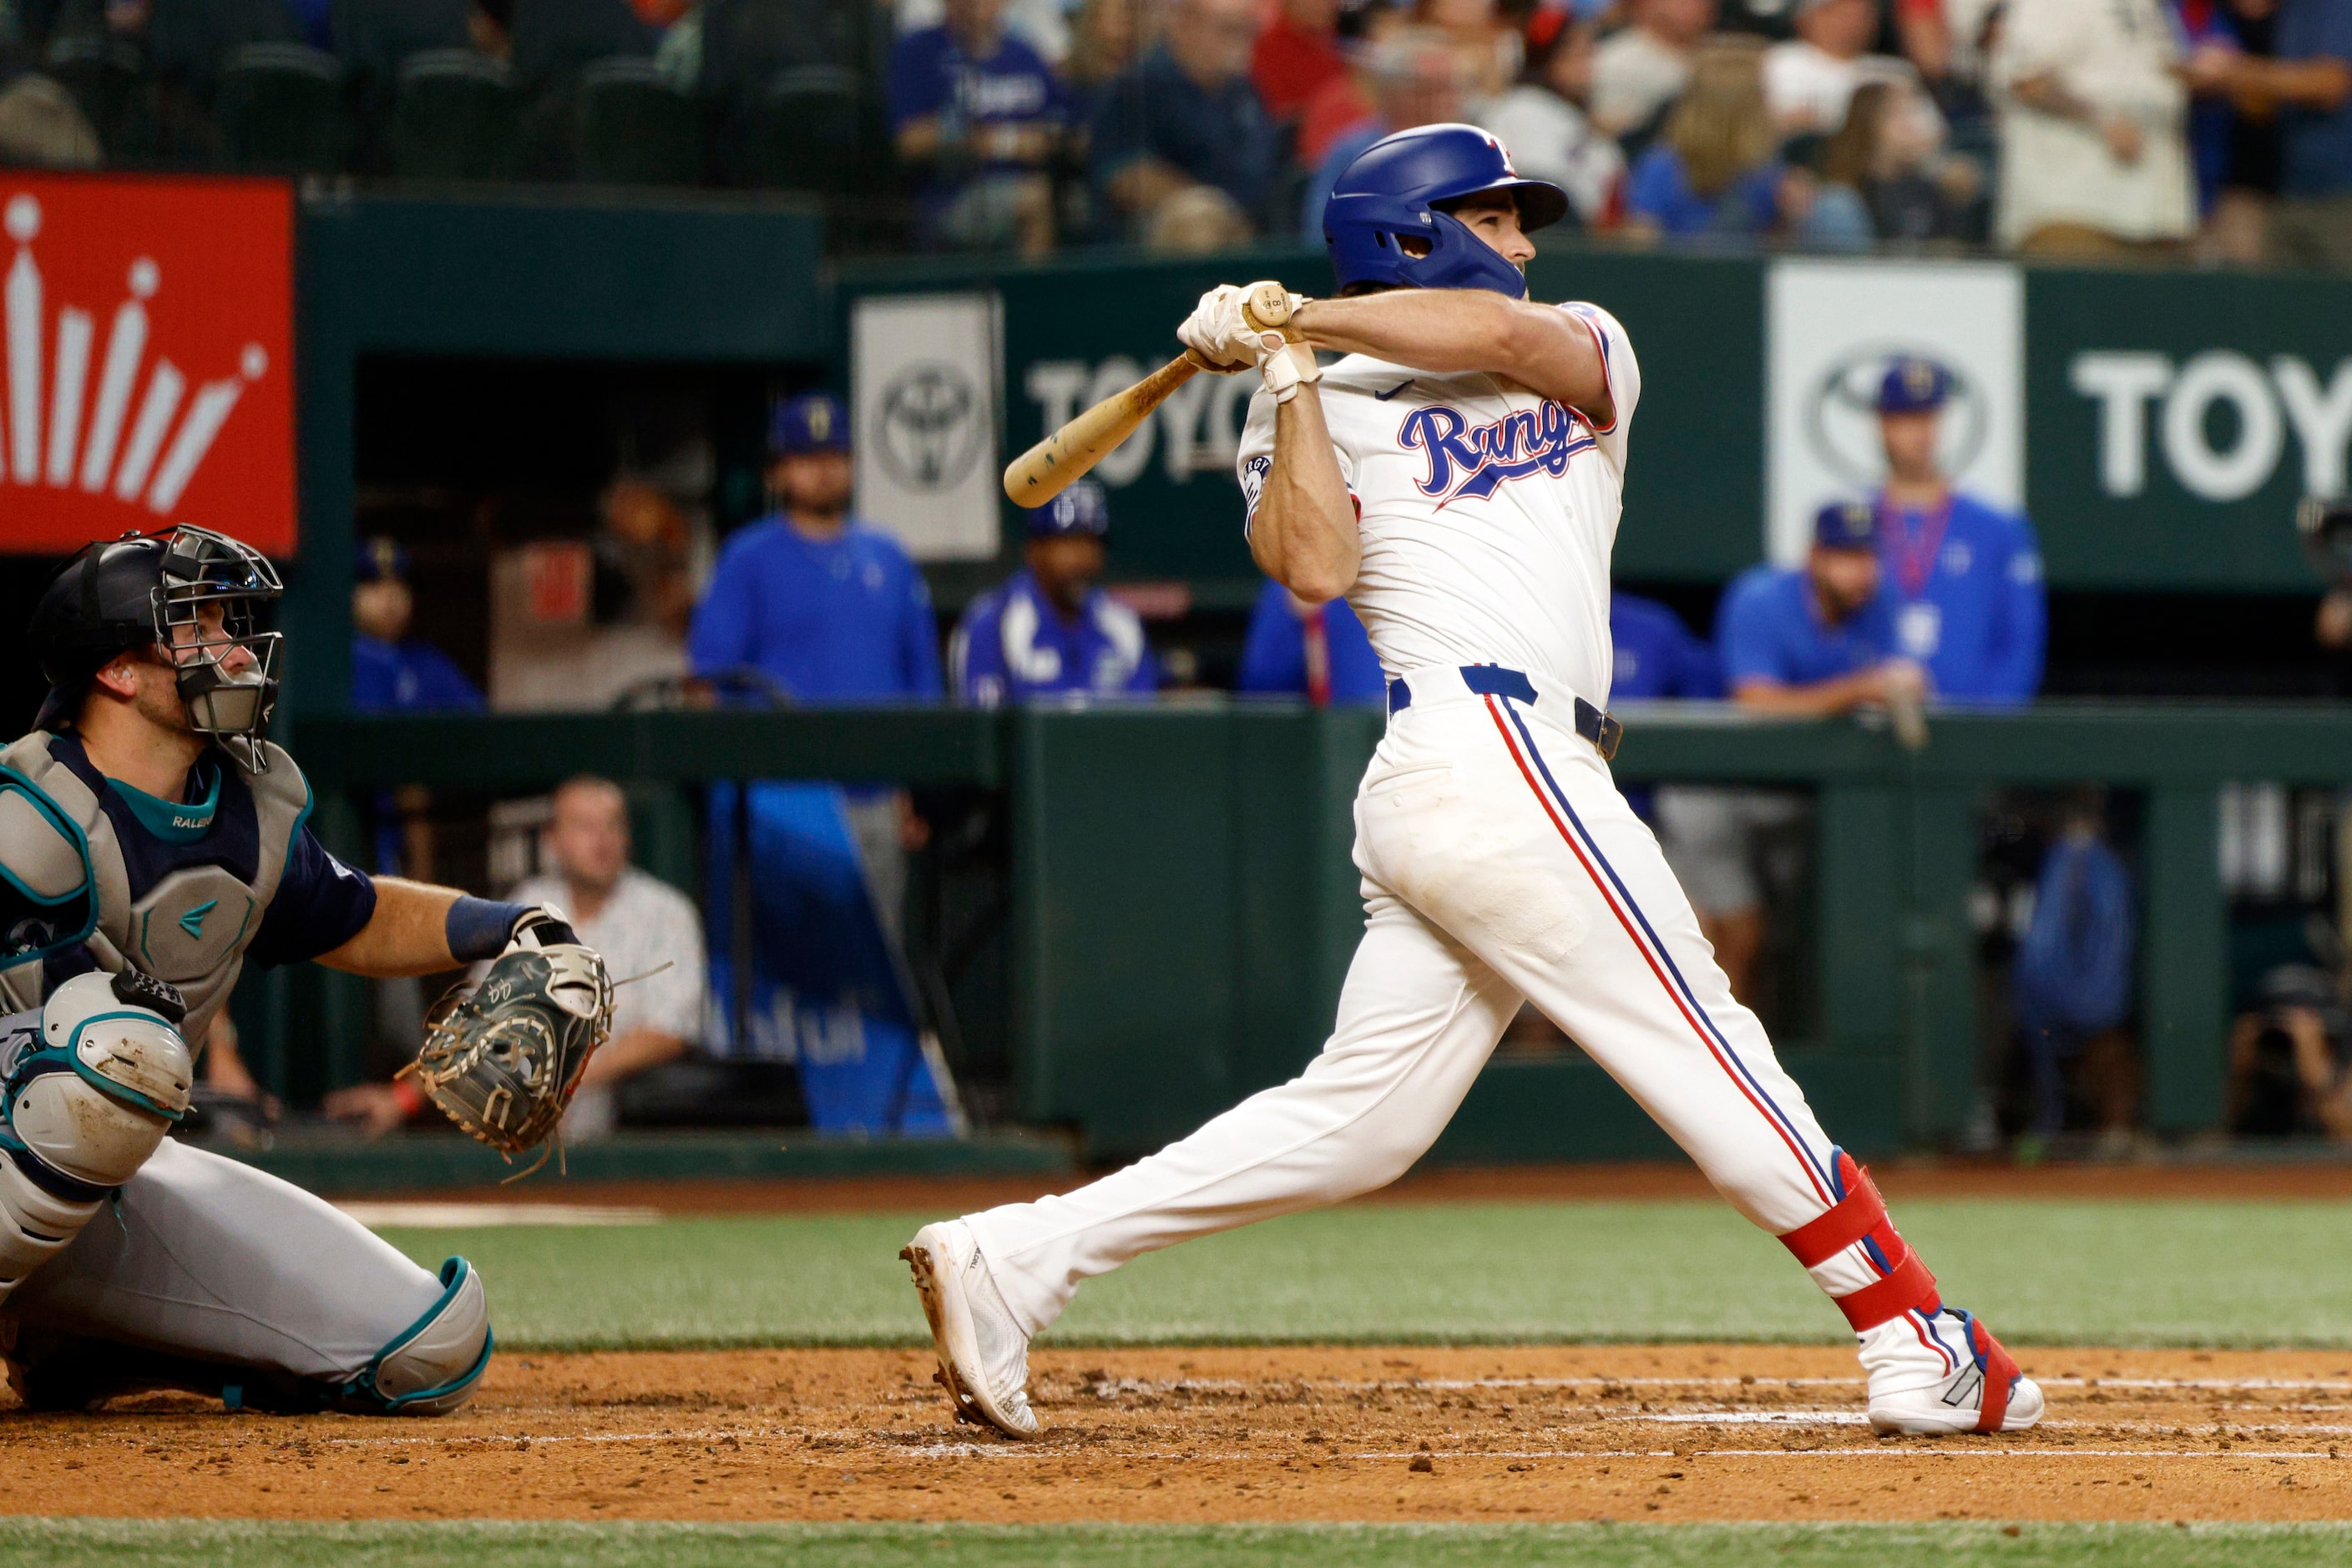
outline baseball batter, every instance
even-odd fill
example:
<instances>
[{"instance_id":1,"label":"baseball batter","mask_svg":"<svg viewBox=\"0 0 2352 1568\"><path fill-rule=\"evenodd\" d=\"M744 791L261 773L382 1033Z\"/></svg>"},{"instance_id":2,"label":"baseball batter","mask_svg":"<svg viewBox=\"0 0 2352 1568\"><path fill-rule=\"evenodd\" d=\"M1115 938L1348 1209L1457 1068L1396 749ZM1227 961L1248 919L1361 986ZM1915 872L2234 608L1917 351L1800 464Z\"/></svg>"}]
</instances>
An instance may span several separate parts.
<instances>
[{"instance_id":1,"label":"baseball batter","mask_svg":"<svg viewBox=\"0 0 2352 1568\"><path fill-rule=\"evenodd\" d=\"M312 960L376 976L432 973L511 952L601 984L602 968L553 912L359 872L334 858L310 830L310 791L290 757L265 738L277 689L278 635L262 626L280 583L264 557L224 534L185 527L90 546L54 576L36 606L28 634L51 688L35 731L0 751L0 1347L19 1395L33 1408L83 1408L116 1394L166 1386L216 1395L233 1407L436 1415L464 1405L492 1352L488 1302L479 1277L459 1258L429 1273L331 1205L267 1173L165 1138L191 1106L191 1039L202 1041L245 966Z\"/></svg>"},{"instance_id":2,"label":"baseball batter","mask_svg":"<svg viewBox=\"0 0 2352 1568\"><path fill-rule=\"evenodd\" d=\"M2040 1417L2043 1397L1979 1321L1940 1301L1933 1276L1895 1229L1869 1177L1824 1135L1753 1015L1736 1001L1656 844L1612 784L1608 570L1642 375L1625 329L1599 307L1526 302L1527 233L1563 215L1562 192L1517 176L1496 140L1472 126L1441 124L1388 136L1349 167L1326 208L1325 229L1340 297L1296 305L1293 344L1252 328L1232 287L1207 294L1178 336L1211 362L1262 373L1238 458L1255 559L1270 574L1309 601L1348 596L1389 674L1389 724L1354 807L1368 921L1326 1049L1297 1079L1257 1095L1160 1152L1076 1192L925 1226L907 1249L957 1413L1023 1437L1039 1429L1025 1394L1027 1342L1057 1318L1082 1280L1176 1241L1350 1197L1394 1180L1429 1147L1462 1100L1523 998L1534 1001L1639 1101L1745 1215L1780 1238L1843 1311L1859 1338L1873 1426L1882 1432L1944 1433L2023 1428ZM1346 356L1318 372L1313 349Z\"/></svg>"}]
</instances>

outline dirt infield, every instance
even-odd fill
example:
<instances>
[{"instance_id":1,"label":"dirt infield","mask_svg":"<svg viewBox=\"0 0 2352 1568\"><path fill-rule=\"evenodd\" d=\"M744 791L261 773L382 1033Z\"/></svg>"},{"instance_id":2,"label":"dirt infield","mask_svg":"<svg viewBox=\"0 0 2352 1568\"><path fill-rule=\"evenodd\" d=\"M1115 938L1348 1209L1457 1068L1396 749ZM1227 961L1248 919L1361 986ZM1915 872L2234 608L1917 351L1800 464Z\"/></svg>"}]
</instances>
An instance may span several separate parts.
<instances>
[{"instance_id":1,"label":"dirt infield","mask_svg":"<svg viewBox=\"0 0 2352 1568\"><path fill-rule=\"evenodd\" d=\"M2352 1515L2352 1358L2346 1352L2021 1351L2052 1398L2039 1430L1989 1438L1876 1439L1867 1431L1853 1358L1838 1349L1688 1345L1612 1348L1203 1349L1043 1352L1036 1360L1045 1439L1018 1446L950 1426L926 1354L887 1350L501 1356L469 1410L442 1421L257 1416L174 1395L121 1402L100 1415L50 1416L0 1407L1 1509L68 1514L320 1519L421 1518L1213 1521L1616 1520L2306 1520Z\"/></svg>"},{"instance_id":2,"label":"dirt infield","mask_svg":"<svg viewBox=\"0 0 2352 1568\"><path fill-rule=\"evenodd\" d=\"M907 1211L953 1215L1069 1190L1091 1179L1091 1173L963 1178L898 1177L828 1180L575 1181L551 1175L490 1188L352 1195L380 1200L644 1206L678 1215ZM2022 1168L2003 1162L1897 1161L1873 1165L1874 1177L1889 1199L1976 1198L2058 1201L2338 1200L2352 1198L2352 1161L2283 1164L2206 1163L2061 1164ZM1444 1168L1417 1173L1359 1203L1643 1201L1714 1198L1714 1191L1696 1167L1685 1162Z\"/></svg>"}]
</instances>

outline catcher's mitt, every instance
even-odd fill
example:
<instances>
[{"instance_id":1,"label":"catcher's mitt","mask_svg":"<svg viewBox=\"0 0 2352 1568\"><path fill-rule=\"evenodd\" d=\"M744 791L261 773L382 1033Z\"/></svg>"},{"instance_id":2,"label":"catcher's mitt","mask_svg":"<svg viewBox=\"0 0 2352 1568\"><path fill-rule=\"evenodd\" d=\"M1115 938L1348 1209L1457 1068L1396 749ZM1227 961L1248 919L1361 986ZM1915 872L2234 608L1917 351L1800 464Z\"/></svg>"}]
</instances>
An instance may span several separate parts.
<instances>
[{"instance_id":1,"label":"catcher's mitt","mask_svg":"<svg viewBox=\"0 0 2352 1568\"><path fill-rule=\"evenodd\" d=\"M597 952L573 942L542 947L515 946L492 962L478 985L452 987L425 1016L425 1040L416 1060L403 1069L456 1124L509 1158L540 1145L555 1131L591 1057L609 1037L614 987Z\"/></svg>"}]
</instances>

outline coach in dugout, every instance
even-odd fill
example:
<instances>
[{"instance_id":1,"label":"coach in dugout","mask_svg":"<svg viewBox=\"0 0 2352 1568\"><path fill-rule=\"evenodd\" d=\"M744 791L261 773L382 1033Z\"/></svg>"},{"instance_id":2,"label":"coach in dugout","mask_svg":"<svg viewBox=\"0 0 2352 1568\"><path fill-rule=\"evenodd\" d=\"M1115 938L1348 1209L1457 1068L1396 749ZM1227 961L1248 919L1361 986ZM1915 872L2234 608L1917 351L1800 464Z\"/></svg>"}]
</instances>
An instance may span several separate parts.
<instances>
[{"instance_id":1,"label":"coach in dugout","mask_svg":"<svg viewBox=\"0 0 2352 1568\"><path fill-rule=\"evenodd\" d=\"M992 708L1044 698L1070 700L1150 695L1159 688L1159 668L1138 615L1101 588L1109 520L1107 494L1097 481L1080 479L1043 507L1028 510L1024 566L996 589L971 602L952 636L949 658L951 685L961 702Z\"/></svg>"},{"instance_id":2,"label":"coach in dugout","mask_svg":"<svg viewBox=\"0 0 2352 1568\"><path fill-rule=\"evenodd\" d=\"M1884 377L1875 401L1888 474L1875 500L1878 555L1888 588L1896 599L1895 649L1925 668L1940 701L1990 707L2017 707L2032 701L2042 680L2046 626L2042 561L2028 520L1955 489L1937 457L1942 416L1953 384L1949 371L1932 360L1906 355L1894 360Z\"/></svg>"}]
</instances>

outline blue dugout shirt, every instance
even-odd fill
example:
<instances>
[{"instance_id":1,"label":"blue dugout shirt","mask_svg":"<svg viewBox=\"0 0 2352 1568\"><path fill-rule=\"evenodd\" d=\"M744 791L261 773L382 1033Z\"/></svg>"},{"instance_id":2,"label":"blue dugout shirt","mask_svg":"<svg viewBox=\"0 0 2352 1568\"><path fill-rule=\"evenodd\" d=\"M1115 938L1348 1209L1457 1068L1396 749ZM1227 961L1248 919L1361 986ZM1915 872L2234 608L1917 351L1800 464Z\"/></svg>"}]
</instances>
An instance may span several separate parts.
<instances>
[{"instance_id":1,"label":"blue dugout shirt","mask_svg":"<svg viewBox=\"0 0 2352 1568\"><path fill-rule=\"evenodd\" d=\"M352 706L359 712L481 712L487 707L482 694L446 654L429 642L413 638L395 644L362 634L354 634L352 649Z\"/></svg>"},{"instance_id":2,"label":"blue dugout shirt","mask_svg":"<svg viewBox=\"0 0 2352 1568\"><path fill-rule=\"evenodd\" d=\"M1947 702L2007 707L2031 702L2042 680L2047 619L2041 559L2030 523L1967 495L1954 494L1947 514L1893 507L1879 498L1880 555L1887 590L1897 600L1893 651L1920 663L1929 671L1935 698Z\"/></svg>"},{"instance_id":3,"label":"blue dugout shirt","mask_svg":"<svg viewBox=\"0 0 2352 1568\"><path fill-rule=\"evenodd\" d=\"M1727 589L1717 616L1717 640L1725 685L1734 691L1743 681L1760 679L1790 687L1812 685L1865 669L1889 657L1894 642L1894 600L1885 591L1847 622L1832 626L1820 617L1805 571L1765 564L1749 567Z\"/></svg>"},{"instance_id":4,"label":"blue dugout shirt","mask_svg":"<svg viewBox=\"0 0 2352 1568\"><path fill-rule=\"evenodd\" d=\"M1725 694L1721 668L1714 649L1696 637L1669 607L1654 600L1625 593L1612 593L1610 622L1614 655L1611 700L1714 699Z\"/></svg>"},{"instance_id":5,"label":"blue dugout shirt","mask_svg":"<svg viewBox=\"0 0 2352 1568\"><path fill-rule=\"evenodd\" d=\"M747 668L764 672L797 700L815 704L935 698L943 691L936 629L927 583L902 548L887 535L854 523L833 540L805 538L781 516L770 515L740 529L725 542L688 637L688 658L696 673L708 676Z\"/></svg>"},{"instance_id":6,"label":"blue dugout shirt","mask_svg":"<svg viewBox=\"0 0 2352 1568\"><path fill-rule=\"evenodd\" d=\"M1159 671L1138 616L1097 586L1087 595L1076 620L1066 620L1038 585L1032 573L1024 567L1006 583L970 604L950 641L950 662L955 693L964 702L987 708L1058 694L1086 693L1099 697L1150 694L1159 688Z\"/></svg>"},{"instance_id":7,"label":"blue dugout shirt","mask_svg":"<svg viewBox=\"0 0 2352 1568\"><path fill-rule=\"evenodd\" d=\"M1237 689L1243 693L1307 695L1308 689L1306 660L1306 624L1294 609L1289 591L1277 582L1268 581L1255 605L1240 667ZM1336 598L1320 606L1333 703L1379 703L1385 700L1386 679L1360 622L1344 598Z\"/></svg>"}]
</instances>

